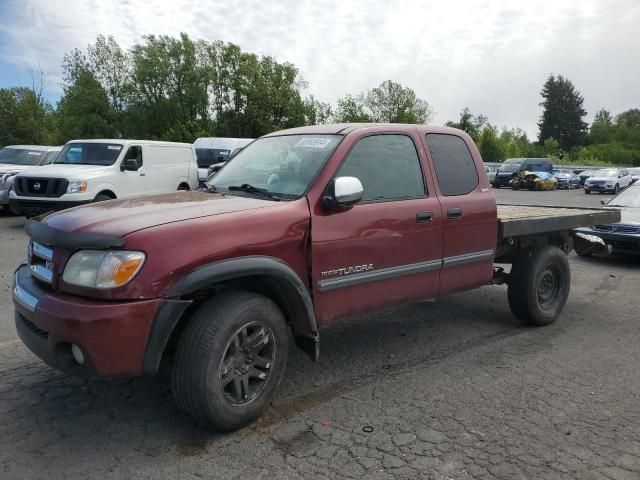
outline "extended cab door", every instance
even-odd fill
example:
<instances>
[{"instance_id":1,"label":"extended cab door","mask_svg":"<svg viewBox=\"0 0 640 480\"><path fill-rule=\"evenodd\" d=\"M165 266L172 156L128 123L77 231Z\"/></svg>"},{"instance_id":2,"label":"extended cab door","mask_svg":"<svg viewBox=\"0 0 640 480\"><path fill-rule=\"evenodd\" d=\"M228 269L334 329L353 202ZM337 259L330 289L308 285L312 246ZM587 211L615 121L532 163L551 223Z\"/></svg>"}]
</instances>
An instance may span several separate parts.
<instances>
[{"instance_id":1,"label":"extended cab door","mask_svg":"<svg viewBox=\"0 0 640 480\"><path fill-rule=\"evenodd\" d=\"M438 294L442 247L442 218L439 202L431 188L427 189L421 161L424 152L417 130L414 134L394 133L363 134L356 138L351 147L333 173L333 177L350 176L358 178L364 186L364 199L350 208L330 211L317 204L311 221L312 277L314 303L319 324L327 324L337 317L372 309L394 302L410 299L434 297Z\"/></svg>"},{"instance_id":2,"label":"extended cab door","mask_svg":"<svg viewBox=\"0 0 640 480\"><path fill-rule=\"evenodd\" d=\"M425 138L435 175L443 216L443 266L440 279L441 285L441 293L445 294L485 284L491 280L493 273L493 261L497 239L497 211L495 198L492 192L478 151L470 138L447 133L428 133Z\"/></svg>"}]
</instances>

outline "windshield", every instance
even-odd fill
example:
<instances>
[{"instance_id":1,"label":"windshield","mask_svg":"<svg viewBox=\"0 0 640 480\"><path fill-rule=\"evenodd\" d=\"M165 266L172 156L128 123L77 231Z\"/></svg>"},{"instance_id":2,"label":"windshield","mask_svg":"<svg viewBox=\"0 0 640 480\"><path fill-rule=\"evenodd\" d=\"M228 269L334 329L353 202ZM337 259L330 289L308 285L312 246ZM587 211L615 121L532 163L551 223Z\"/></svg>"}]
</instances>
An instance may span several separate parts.
<instances>
[{"instance_id":1,"label":"windshield","mask_svg":"<svg viewBox=\"0 0 640 480\"><path fill-rule=\"evenodd\" d=\"M101 143L83 143L76 142L65 145L60 153L55 159L53 163L58 164L98 165L103 166L113 165L121 151L123 146L119 144Z\"/></svg>"},{"instance_id":2,"label":"windshield","mask_svg":"<svg viewBox=\"0 0 640 480\"><path fill-rule=\"evenodd\" d=\"M53 163L57 156L60 152L58 151L48 151L45 156L43 156L39 165L44 165L48 164Z\"/></svg>"},{"instance_id":3,"label":"windshield","mask_svg":"<svg viewBox=\"0 0 640 480\"><path fill-rule=\"evenodd\" d=\"M338 135L288 135L260 138L242 150L220 170L209 177L207 183L218 190L248 184L254 187L261 188L285 198L298 198L304 194L314 178L342 137Z\"/></svg>"},{"instance_id":4,"label":"windshield","mask_svg":"<svg viewBox=\"0 0 640 480\"><path fill-rule=\"evenodd\" d=\"M553 173L557 175L560 174L567 175L571 175L572 173L572 171L568 170L563 170L555 169L557 170L553 170Z\"/></svg>"},{"instance_id":5,"label":"windshield","mask_svg":"<svg viewBox=\"0 0 640 480\"><path fill-rule=\"evenodd\" d=\"M618 175L618 170L612 169L602 169L604 170L599 170L596 172L592 172L592 176L601 177L617 177Z\"/></svg>"},{"instance_id":6,"label":"windshield","mask_svg":"<svg viewBox=\"0 0 640 480\"><path fill-rule=\"evenodd\" d=\"M210 165L221 162L225 160L229 157L230 153L230 149L218 149L200 148L196 148L197 163L199 168L208 168Z\"/></svg>"},{"instance_id":7,"label":"windshield","mask_svg":"<svg viewBox=\"0 0 640 480\"><path fill-rule=\"evenodd\" d=\"M505 163L500 166L498 172L514 172L520 169L522 162L511 162L509 163Z\"/></svg>"},{"instance_id":8,"label":"windshield","mask_svg":"<svg viewBox=\"0 0 640 480\"><path fill-rule=\"evenodd\" d=\"M0 164L29 165L38 165L43 156L47 152L43 151L38 151L5 147L0 150Z\"/></svg>"},{"instance_id":9,"label":"windshield","mask_svg":"<svg viewBox=\"0 0 640 480\"><path fill-rule=\"evenodd\" d=\"M640 186L632 186L629 188L624 190L617 196L612 199L606 206L617 207L640 208Z\"/></svg>"}]
</instances>

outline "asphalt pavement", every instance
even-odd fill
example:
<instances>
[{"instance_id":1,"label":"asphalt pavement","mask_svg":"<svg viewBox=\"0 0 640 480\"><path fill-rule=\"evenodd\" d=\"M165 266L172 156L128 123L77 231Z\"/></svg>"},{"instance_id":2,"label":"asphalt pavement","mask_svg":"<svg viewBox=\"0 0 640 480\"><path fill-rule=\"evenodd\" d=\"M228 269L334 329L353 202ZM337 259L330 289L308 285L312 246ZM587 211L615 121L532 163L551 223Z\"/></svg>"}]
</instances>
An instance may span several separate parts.
<instances>
[{"instance_id":1,"label":"asphalt pavement","mask_svg":"<svg viewBox=\"0 0 640 480\"><path fill-rule=\"evenodd\" d=\"M640 279L640 261L627 258L587 259L571 255L572 292L563 316L553 325L542 328L525 328L509 313L505 286L486 287L434 301L416 302L365 315L322 331L321 360L314 364L293 347L285 379L269 412L255 424L231 435L204 431L173 405L166 368L158 377L108 381L73 379L46 366L20 343L15 332L10 294L10 275L25 253L24 219L0 214L0 479L72 479L315 478L451 478L640 479L640 335L638 331ZM604 196L583 194L582 190L545 192L502 190L495 192L500 203L597 207Z\"/></svg>"}]
</instances>

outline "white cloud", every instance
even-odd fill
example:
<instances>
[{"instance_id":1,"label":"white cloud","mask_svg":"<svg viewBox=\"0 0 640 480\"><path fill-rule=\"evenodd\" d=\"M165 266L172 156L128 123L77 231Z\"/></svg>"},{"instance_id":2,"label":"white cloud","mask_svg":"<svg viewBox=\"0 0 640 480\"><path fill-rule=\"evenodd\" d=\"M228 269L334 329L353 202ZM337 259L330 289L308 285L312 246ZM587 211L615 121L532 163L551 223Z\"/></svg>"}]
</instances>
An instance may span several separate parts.
<instances>
[{"instance_id":1,"label":"white cloud","mask_svg":"<svg viewBox=\"0 0 640 480\"><path fill-rule=\"evenodd\" d=\"M357 93L390 78L410 87L433 105L437 113L434 124L456 118L463 106L488 116L493 124L523 127L531 134L535 135L540 89L549 73L560 73L570 78L585 97L585 106L591 115L603 105L615 112L638 106L640 62L640 28L640 4L635 0L584 0L577 4L572 0L489 1L451 0L444 2L370 0L366 2L327 0L291 0L267 2L257 0L214 2L203 0L58 0L54 3L34 0L9 0L3 8L8 18L0 22L0 32L8 41L0 47L0 57L20 68L42 65L51 83L59 83L60 65L64 53L74 48L85 48L98 34L113 35L122 46L129 47L147 33L175 35L184 30L193 38L235 42L248 51L275 56L279 60L295 63L309 84L308 92L330 102L347 93Z\"/></svg>"}]
</instances>

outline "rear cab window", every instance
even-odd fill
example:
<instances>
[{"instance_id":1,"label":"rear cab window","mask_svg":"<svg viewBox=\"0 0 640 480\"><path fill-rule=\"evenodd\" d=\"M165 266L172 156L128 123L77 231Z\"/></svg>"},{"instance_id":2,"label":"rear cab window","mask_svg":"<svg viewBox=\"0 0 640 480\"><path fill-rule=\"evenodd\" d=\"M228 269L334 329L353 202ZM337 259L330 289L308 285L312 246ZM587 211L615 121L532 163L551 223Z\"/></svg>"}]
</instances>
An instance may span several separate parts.
<instances>
[{"instance_id":1,"label":"rear cab window","mask_svg":"<svg viewBox=\"0 0 640 480\"><path fill-rule=\"evenodd\" d=\"M451 134L427 134L426 139L435 169L437 181L441 192L444 196L456 196L468 194L475 190L479 183L479 178L475 163L467 144L462 138Z\"/></svg>"}]
</instances>

